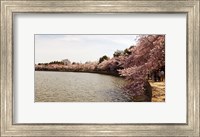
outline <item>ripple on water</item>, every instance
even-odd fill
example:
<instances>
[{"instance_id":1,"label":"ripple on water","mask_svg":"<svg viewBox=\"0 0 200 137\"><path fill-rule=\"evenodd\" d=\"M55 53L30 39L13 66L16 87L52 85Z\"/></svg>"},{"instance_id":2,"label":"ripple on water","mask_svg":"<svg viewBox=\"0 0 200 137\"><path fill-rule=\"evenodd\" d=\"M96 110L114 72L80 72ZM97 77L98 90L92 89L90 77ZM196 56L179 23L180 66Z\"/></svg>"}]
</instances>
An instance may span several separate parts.
<instances>
[{"instance_id":1,"label":"ripple on water","mask_svg":"<svg viewBox=\"0 0 200 137\"><path fill-rule=\"evenodd\" d=\"M125 83L124 79L121 78L108 75L96 74L92 73L62 72L37 71L35 73L35 101L38 102L127 102L132 100L129 97L123 93L126 92L122 88Z\"/></svg>"}]
</instances>

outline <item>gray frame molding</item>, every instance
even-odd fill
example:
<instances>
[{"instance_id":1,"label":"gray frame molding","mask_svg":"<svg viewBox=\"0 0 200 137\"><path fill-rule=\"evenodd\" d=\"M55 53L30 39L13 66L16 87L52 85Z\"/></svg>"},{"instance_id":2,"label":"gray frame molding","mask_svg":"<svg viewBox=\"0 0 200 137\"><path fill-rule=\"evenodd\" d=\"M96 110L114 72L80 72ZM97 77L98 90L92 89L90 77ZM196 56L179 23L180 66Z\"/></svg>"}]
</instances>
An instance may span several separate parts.
<instances>
[{"instance_id":1,"label":"gray frame molding","mask_svg":"<svg viewBox=\"0 0 200 137\"><path fill-rule=\"evenodd\" d=\"M199 93L199 85L200 87L199 78L200 74L199 65L200 52L199 43L199 20L200 16L199 14L200 10L199 6L200 2L199 0L191 0L187 1L179 0L147 0L143 1L127 0L116 1L96 0L91 0L59 1L53 0L49 1L45 0L1 0L1 53L0 51L1 59L1 67L0 65L1 76L1 136L182 136L195 137L200 136L199 101L200 94ZM110 124L82 124L78 125L74 124L25 124L13 124L12 110L13 110L12 104L13 98L12 94L13 84L13 70L12 65L13 59L13 39L12 26L14 13L32 13L30 12L39 13L68 13L73 12L80 13L84 12L105 13L115 13L119 12L128 13L135 13L139 12L144 13L187 13L187 87L187 124Z\"/></svg>"}]
</instances>

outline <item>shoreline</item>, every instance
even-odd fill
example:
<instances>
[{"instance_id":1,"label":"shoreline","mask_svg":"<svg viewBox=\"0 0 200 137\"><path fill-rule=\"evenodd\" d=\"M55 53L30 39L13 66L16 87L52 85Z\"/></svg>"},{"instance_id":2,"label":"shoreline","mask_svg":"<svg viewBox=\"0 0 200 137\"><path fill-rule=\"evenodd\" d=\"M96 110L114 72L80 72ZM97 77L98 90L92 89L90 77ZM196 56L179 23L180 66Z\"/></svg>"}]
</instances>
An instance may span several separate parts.
<instances>
[{"instance_id":1,"label":"shoreline","mask_svg":"<svg viewBox=\"0 0 200 137\"><path fill-rule=\"evenodd\" d=\"M118 75L120 74L106 72L100 71L73 71L59 70L34 70L37 71L45 71L49 72L47 71L58 72L71 72L84 73L89 73L100 74L113 76L118 77L124 78L125 77Z\"/></svg>"}]
</instances>

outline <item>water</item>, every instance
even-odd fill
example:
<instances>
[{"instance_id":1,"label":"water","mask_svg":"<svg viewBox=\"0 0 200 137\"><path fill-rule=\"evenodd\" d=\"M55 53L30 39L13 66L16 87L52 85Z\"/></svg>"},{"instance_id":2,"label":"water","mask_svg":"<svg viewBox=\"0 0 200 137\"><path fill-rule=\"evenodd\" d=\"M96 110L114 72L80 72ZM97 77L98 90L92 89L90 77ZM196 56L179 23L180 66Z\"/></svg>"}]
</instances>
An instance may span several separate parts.
<instances>
[{"instance_id":1,"label":"water","mask_svg":"<svg viewBox=\"0 0 200 137\"><path fill-rule=\"evenodd\" d=\"M91 73L69 72L58 72L40 71L36 71L35 74L35 101L38 102L124 102L131 101L131 99L126 95L123 93L125 92L122 87L124 86L125 82L123 78L116 77L108 75L97 74Z\"/></svg>"}]
</instances>

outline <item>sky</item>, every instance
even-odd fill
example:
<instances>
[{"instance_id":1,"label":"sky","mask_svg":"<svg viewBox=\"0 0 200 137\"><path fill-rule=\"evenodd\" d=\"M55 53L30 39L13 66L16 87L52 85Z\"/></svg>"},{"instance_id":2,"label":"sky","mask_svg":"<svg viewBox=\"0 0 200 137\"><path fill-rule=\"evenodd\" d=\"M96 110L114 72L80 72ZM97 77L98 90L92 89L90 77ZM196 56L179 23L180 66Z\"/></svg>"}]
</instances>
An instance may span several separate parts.
<instances>
[{"instance_id":1,"label":"sky","mask_svg":"<svg viewBox=\"0 0 200 137\"><path fill-rule=\"evenodd\" d=\"M98 61L100 57L106 55L109 57L113 57L113 53L117 50L123 50L130 47L131 46L136 44L136 37L139 35L67 35L61 34L63 35L56 35L52 34L50 35L42 34L39 34L35 35L35 63L48 63L52 61L60 61L64 59L68 59L72 62L75 62L84 63L88 61Z\"/></svg>"}]
</instances>

